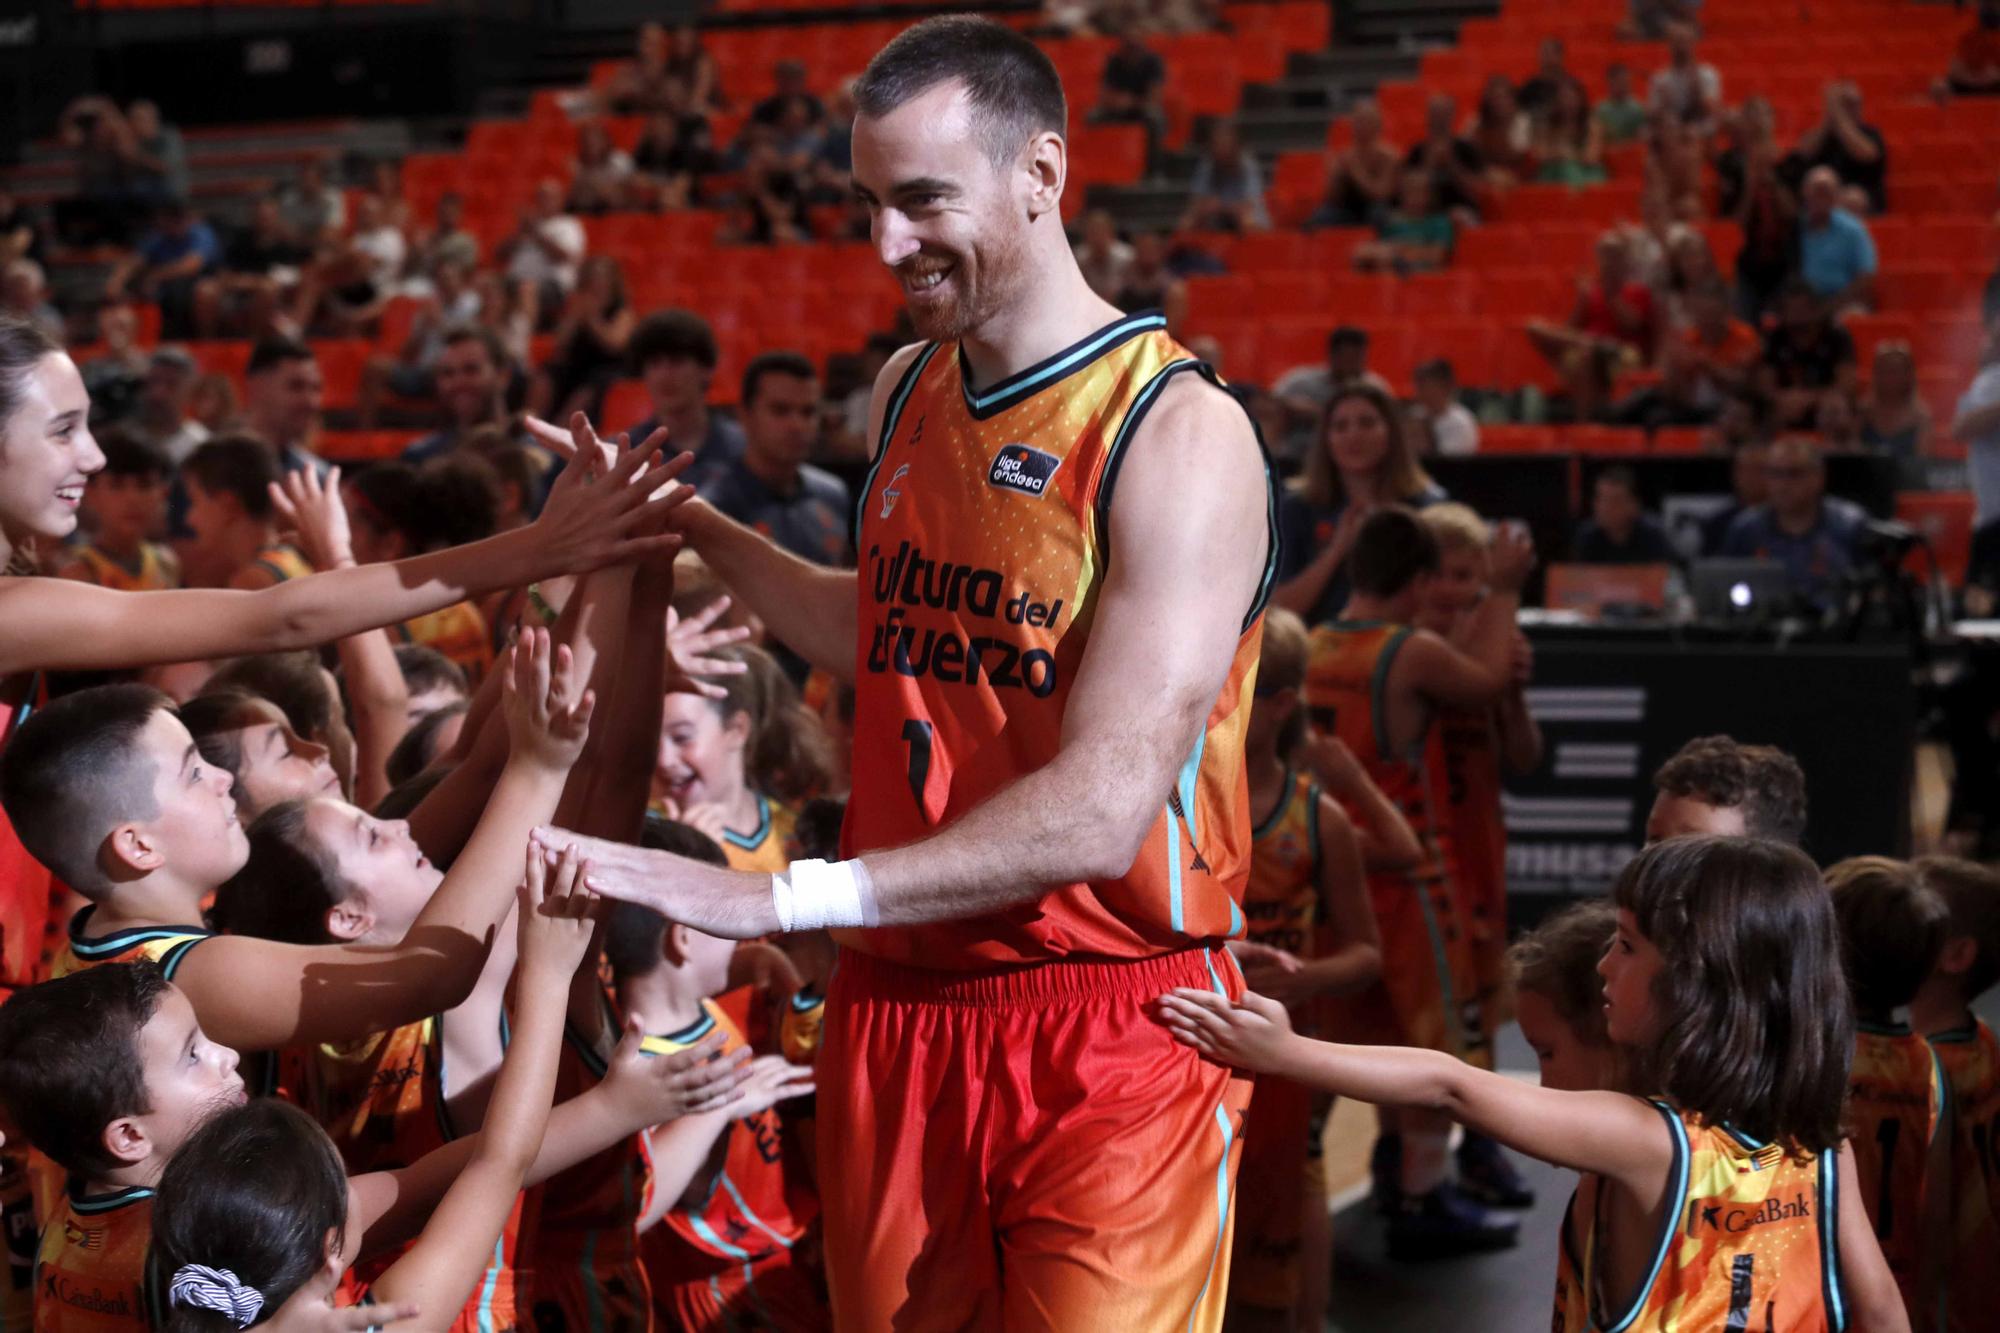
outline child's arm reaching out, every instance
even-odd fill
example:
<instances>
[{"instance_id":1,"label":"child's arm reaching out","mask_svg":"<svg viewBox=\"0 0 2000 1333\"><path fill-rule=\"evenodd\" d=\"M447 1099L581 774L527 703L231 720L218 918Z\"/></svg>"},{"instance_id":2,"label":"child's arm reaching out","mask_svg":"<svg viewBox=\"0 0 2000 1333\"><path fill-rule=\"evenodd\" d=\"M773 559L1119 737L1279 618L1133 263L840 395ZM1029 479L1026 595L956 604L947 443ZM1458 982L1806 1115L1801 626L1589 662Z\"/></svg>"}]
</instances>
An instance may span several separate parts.
<instances>
[{"instance_id":1,"label":"child's arm reaching out","mask_svg":"<svg viewBox=\"0 0 2000 1333\"><path fill-rule=\"evenodd\" d=\"M594 930L588 894L579 890L581 867L575 857L563 857L551 871L535 856L520 891L518 997L512 1044L498 1076L478 1145L411 1249L372 1286L376 1300L415 1304L426 1313L413 1324L416 1329L448 1328L487 1266L516 1196L542 1148L554 1090L568 982L587 949Z\"/></svg>"},{"instance_id":2,"label":"child's arm reaching out","mask_svg":"<svg viewBox=\"0 0 2000 1333\"><path fill-rule=\"evenodd\" d=\"M635 1227L642 1233L652 1228L688 1194L690 1186L703 1177L719 1139L734 1120L754 1116L787 1099L811 1094L814 1090L812 1069L789 1063L780 1055L765 1055L749 1063L738 1100L726 1109L692 1115L652 1129L647 1138L652 1171L648 1186L646 1206Z\"/></svg>"},{"instance_id":3,"label":"child's arm reaching out","mask_svg":"<svg viewBox=\"0 0 2000 1333\"><path fill-rule=\"evenodd\" d=\"M1601 1174L1625 1186L1646 1208L1655 1208L1665 1192L1674 1149L1658 1112L1644 1101L1614 1092L1557 1092L1477 1069L1441 1052L1399 1047L1349 1046L1307 1039L1293 1032L1283 1005L1251 992L1234 1004L1213 992L1181 989L1161 998L1162 1020L1179 1040L1215 1060L1264 1073L1280 1074L1308 1086L1376 1104L1435 1110L1514 1149L1561 1167Z\"/></svg>"}]
</instances>

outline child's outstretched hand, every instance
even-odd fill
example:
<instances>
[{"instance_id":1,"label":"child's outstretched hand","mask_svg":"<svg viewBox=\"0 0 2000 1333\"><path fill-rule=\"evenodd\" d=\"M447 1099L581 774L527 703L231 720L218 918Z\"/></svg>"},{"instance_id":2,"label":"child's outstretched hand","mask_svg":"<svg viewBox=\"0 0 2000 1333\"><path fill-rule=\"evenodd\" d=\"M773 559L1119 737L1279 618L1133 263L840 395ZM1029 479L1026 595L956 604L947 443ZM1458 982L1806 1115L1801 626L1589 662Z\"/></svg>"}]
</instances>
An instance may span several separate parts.
<instances>
[{"instance_id":1,"label":"child's outstretched hand","mask_svg":"<svg viewBox=\"0 0 2000 1333\"><path fill-rule=\"evenodd\" d=\"M323 482L313 468L302 468L269 485L269 492L284 532L317 571L325 571L354 561L349 520L340 491L341 469L333 466Z\"/></svg>"},{"instance_id":2,"label":"child's outstretched hand","mask_svg":"<svg viewBox=\"0 0 2000 1333\"><path fill-rule=\"evenodd\" d=\"M781 1055L760 1056L750 1063L744 1086L742 1104L735 1114L739 1116L756 1115L782 1101L811 1094L814 1090L814 1072L811 1067L792 1064Z\"/></svg>"},{"instance_id":3,"label":"child's outstretched hand","mask_svg":"<svg viewBox=\"0 0 2000 1333\"><path fill-rule=\"evenodd\" d=\"M720 1109L742 1100L752 1052L746 1046L722 1055L724 1036L719 1028L684 1050L656 1057L643 1050L643 1024L636 1016L628 1016L625 1029L608 1065L603 1086L629 1111L634 1123L657 1127L685 1115Z\"/></svg>"},{"instance_id":4,"label":"child's outstretched hand","mask_svg":"<svg viewBox=\"0 0 2000 1333\"><path fill-rule=\"evenodd\" d=\"M503 666L503 704L513 753L566 773L583 750L596 697L577 677L568 645L553 645L547 628L523 629Z\"/></svg>"},{"instance_id":5,"label":"child's outstretched hand","mask_svg":"<svg viewBox=\"0 0 2000 1333\"><path fill-rule=\"evenodd\" d=\"M273 1333L369 1333L374 1330L396 1326L418 1317L420 1306L411 1302L387 1305L369 1304L339 1307L332 1305L326 1292L313 1292L310 1283L297 1291L260 1327Z\"/></svg>"},{"instance_id":6,"label":"child's outstretched hand","mask_svg":"<svg viewBox=\"0 0 2000 1333\"><path fill-rule=\"evenodd\" d=\"M716 701L727 697L726 689L707 677L744 674L749 668L744 661L711 655L716 649L750 639L752 633L748 626L711 629L716 620L732 603L725 595L692 616L682 620L669 608L666 624L667 646L667 675L665 693L693 693Z\"/></svg>"},{"instance_id":7,"label":"child's outstretched hand","mask_svg":"<svg viewBox=\"0 0 2000 1333\"><path fill-rule=\"evenodd\" d=\"M582 886L584 865L572 848L561 852L552 868L533 846L529 848L518 916L519 965L525 977L533 976L537 985L565 986L588 953L596 925L592 908L599 900Z\"/></svg>"},{"instance_id":8,"label":"child's outstretched hand","mask_svg":"<svg viewBox=\"0 0 2000 1333\"><path fill-rule=\"evenodd\" d=\"M537 576L580 573L677 549L682 541L677 533L666 531L668 515L692 497L689 487L672 484L692 463L692 455L684 453L661 464L657 450L658 433L637 447L610 446L609 453L584 421L570 435L549 427L537 437L553 446L559 437L569 446L558 450L571 459L551 489L541 514L531 528L540 548Z\"/></svg>"},{"instance_id":9,"label":"child's outstretched hand","mask_svg":"<svg viewBox=\"0 0 2000 1333\"><path fill-rule=\"evenodd\" d=\"M1162 1021L1179 1041L1216 1060L1258 1072L1279 1072L1294 1036L1286 1009L1276 1001L1249 991L1236 1003L1211 991L1180 988L1160 998Z\"/></svg>"}]
</instances>

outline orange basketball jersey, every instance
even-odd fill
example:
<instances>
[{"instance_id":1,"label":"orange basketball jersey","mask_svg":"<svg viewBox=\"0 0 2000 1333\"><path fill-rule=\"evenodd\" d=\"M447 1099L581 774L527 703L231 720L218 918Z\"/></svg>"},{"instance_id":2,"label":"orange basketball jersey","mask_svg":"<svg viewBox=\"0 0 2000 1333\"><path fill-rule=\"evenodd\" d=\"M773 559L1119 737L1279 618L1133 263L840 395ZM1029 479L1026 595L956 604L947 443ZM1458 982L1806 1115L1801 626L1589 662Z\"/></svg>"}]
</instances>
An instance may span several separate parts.
<instances>
[{"instance_id":1,"label":"orange basketball jersey","mask_svg":"<svg viewBox=\"0 0 2000 1333\"><path fill-rule=\"evenodd\" d=\"M1947 1276L1946 1327L1952 1333L1991 1328L1994 1314L2000 1307L2000 1169L2000 1045L1988 1024L1976 1020L1974 1025L1929 1037L1949 1084L1953 1190L1950 1268Z\"/></svg>"},{"instance_id":2,"label":"orange basketball jersey","mask_svg":"<svg viewBox=\"0 0 2000 1333\"><path fill-rule=\"evenodd\" d=\"M1109 558L1111 500L1118 471L1152 404L1176 374L1209 372L1170 338L1159 314L1123 317L1056 356L978 392L967 383L956 344L929 344L914 360L888 401L879 449L858 502L861 618L857 647L855 736L854 774L841 847L850 856L923 837L1054 758ZM1146 958L1237 933L1251 857L1242 749L1259 651L1261 611L1275 565L1275 538L1268 532L1265 577L1244 621L1230 672L1130 871L1113 879L1049 886L1040 898L995 915L919 927L842 932L842 944L894 961L935 968L975 969L1071 956Z\"/></svg>"},{"instance_id":3,"label":"orange basketball jersey","mask_svg":"<svg viewBox=\"0 0 2000 1333\"><path fill-rule=\"evenodd\" d=\"M50 872L25 850L4 811L0 811L0 1002L13 990L42 979L51 925L51 906L57 891ZM0 699L0 747L45 698L45 680L38 674L23 683L17 703Z\"/></svg>"},{"instance_id":4,"label":"orange basketball jersey","mask_svg":"<svg viewBox=\"0 0 2000 1333\"><path fill-rule=\"evenodd\" d=\"M774 874L785 872L799 854L795 833L797 812L789 806L757 794L758 825L746 834L725 828L722 845L730 866L736 870Z\"/></svg>"},{"instance_id":5,"label":"orange basketball jersey","mask_svg":"<svg viewBox=\"0 0 2000 1333\"><path fill-rule=\"evenodd\" d=\"M97 586L122 591L169 590L179 585L170 551L153 543L141 543L137 570L129 569L119 560L89 544L73 549Z\"/></svg>"},{"instance_id":6,"label":"orange basketball jersey","mask_svg":"<svg viewBox=\"0 0 2000 1333\"><path fill-rule=\"evenodd\" d=\"M1318 787L1310 779L1287 769L1278 806L1253 831L1251 868L1243 908L1247 921L1246 938L1308 958L1317 953L1315 928L1319 914L1321 860Z\"/></svg>"},{"instance_id":7,"label":"orange basketball jersey","mask_svg":"<svg viewBox=\"0 0 2000 1333\"><path fill-rule=\"evenodd\" d=\"M1695 1115L1655 1100L1674 1147L1667 1199L1651 1268L1638 1290L1621 1309L1605 1311L1595 1275L1596 1224L1579 1241L1582 1258L1567 1253L1568 1274L1560 1267L1554 1328L1563 1333L1585 1329L1616 1333L1712 1333L1729 1328L1762 1333L1838 1333L1847 1325L1837 1262L1837 1151L1802 1161L1723 1126L1704 1126Z\"/></svg>"},{"instance_id":8,"label":"orange basketball jersey","mask_svg":"<svg viewBox=\"0 0 2000 1333\"><path fill-rule=\"evenodd\" d=\"M86 935L96 907L87 906L78 911L69 924L67 939L50 964L50 977L60 977L105 963L121 963L149 959L158 963L169 981L190 950L213 935L202 925L181 925L131 928L95 938Z\"/></svg>"},{"instance_id":9,"label":"orange basketball jersey","mask_svg":"<svg viewBox=\"0 0 2000 1333\"><path fill-rule=\"evenodd\" d=\"M462 601L401 623L393 630L403 642L431 647L459 666L474 683L478 682L493 663L494 651L484 616L474 604Z\"/></svg>"},{"instance_id":10,"label":"orange basketball jersey","mask_svg":"<svg viewBox=\"0 0 2000 1333\"><path fill-rule=\"evenodd\" d=\"M1949 1100L1942 1066L1928 1043L1905 1026L1884 1027L1859 1023L1850 1075L1848 1117L1856 1180L1873 1228L1909 1309L1916 1310L1928 1154Z\"/></svg>"},{"instance_id":11,"label":"orange basketball jersey","mask_svg":"<svg viewBox=\"0 0 2000 1333\"><path fill-rule=\"evenodd\" d=\"M44 1231L37 1261L35 1321L36 1333L142 1333L157 1325L153 1314L164 1307L149 1297L147 1263L153 1190L135 1187L87 1197L80 1196L73 1181Z\"/></svg>"},{"instance_id":12,"label":"orange basketball jersey","mask_svg":"<svg viewBox=\"0 0 2000 1333\"><path fill-rule=\"evenodd\" d=\"M308 576L315 572L313 567L297 549L288 544L282 543L260 549L253 558L253 565L265 571L277 583Z\"/></svg>"}]
</instances>

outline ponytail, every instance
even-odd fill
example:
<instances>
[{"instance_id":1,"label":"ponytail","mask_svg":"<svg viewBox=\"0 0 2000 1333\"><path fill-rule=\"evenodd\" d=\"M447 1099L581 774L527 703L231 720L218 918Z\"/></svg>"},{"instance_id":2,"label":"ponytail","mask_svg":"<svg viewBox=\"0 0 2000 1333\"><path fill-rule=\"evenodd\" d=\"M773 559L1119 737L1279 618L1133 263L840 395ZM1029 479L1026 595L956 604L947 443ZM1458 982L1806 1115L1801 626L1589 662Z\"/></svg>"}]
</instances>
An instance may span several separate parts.
<instances>
[{"instance_id":1,"label":"ponytail","mask_svg":"<svg viewBox=\"0 0 2000 1333\"><path fill-rule=\"evenodd\" d=\"M797 691L770 653L748 644L722 650L720 655L742 661L749 668L742 674L715 678L727 694L714 705L725 721L740 713L748 716L749 726L744 752L745 782L754 790L787 802L797 802L825 789L831 783L833 766L831 746L816 715L801 702Z\"/></svg>"}]
</instances>

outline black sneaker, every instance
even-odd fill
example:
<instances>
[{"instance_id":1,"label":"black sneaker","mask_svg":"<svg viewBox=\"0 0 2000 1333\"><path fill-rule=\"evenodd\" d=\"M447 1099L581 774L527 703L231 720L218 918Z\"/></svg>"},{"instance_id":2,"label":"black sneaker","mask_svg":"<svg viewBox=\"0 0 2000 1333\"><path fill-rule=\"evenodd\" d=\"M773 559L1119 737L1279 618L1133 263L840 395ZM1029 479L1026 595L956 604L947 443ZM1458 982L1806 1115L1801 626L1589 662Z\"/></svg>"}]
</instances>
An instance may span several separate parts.
<instances>
[{"instance_id":1,"label":"black sneaker","mask_svg":"<svg viewBox=\"0 0 2000 1333\"><path fill-rule=\"evenodd\" d=\"M1469 1199L1488 1207L1518 1210L1532 1208L1536 1197L1499 1145L1489 1138L1467 1131L1457 1151L1458 1187Z\"/></svg>"},{"instance_id":2,"label":"black sneaker","mask_svg":"<svg viewBox=\"0 0 2000 1333\"><path fill-rule=\"evenodd\" d=\"M1400 1262L1417 1262L1490 1252L1513 1247L1518 1241L1518 1224L1513 1219L1498 1219L1447 1183L1424 1195L1406 1198L1389 1221L1387 1250L1390 1258Z\"/></svg>"},{"instance_id":3,"label":"black sneaker","mask_svg":"<svg viewBox=\"0 0 2000 1333\"><path fill-rule=\"evenodd\" d=\"M1374 1144L1370 1159L1371 1199L1377 1212L1383 1216L1393 1215L1401 1206L1403 1195L1401 1186L1402 1142L1400 1134L1380 1133Z\"/></svg>"}]
</instances>

